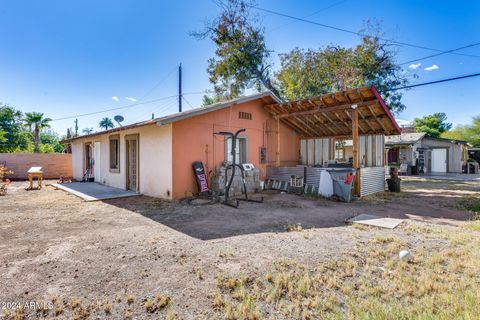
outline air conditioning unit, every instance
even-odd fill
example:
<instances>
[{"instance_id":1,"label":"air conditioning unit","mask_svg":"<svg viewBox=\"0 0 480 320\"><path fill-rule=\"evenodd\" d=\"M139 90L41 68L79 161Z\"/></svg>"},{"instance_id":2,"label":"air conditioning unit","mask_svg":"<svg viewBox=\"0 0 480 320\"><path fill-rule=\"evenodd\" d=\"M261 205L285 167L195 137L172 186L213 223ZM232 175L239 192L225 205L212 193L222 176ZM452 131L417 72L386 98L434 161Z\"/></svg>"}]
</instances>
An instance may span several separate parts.
<instances>
[{"instance_id":1,"label":"air conditioning unit","mask_svg":"<svg viewBox=\"0 0 480 320\"><path fill-rule=\"evenodd\" d=\"M244 163L246 164L242 164L242 166L245 172L246 171L251 171L255 169L254 165L250 163Z\"/></svg>"}]
</instances>

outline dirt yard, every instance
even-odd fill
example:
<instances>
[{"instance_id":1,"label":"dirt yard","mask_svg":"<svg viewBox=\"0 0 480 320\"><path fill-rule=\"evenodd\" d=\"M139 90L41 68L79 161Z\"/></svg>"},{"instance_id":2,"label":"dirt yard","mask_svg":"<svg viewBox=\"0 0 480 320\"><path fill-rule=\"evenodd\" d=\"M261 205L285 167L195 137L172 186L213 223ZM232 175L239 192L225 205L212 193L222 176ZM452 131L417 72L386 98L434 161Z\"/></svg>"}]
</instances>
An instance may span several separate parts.
<instances>
[{"instance_id":1,"label":"dirt yard","mask_svg":"<svg viewBox=\"0 0 480 320\"><path fill-rule=\"evenodd\" d=\"M349 204L320 199L307 199L299 196L266 192L264 204L242 202L239 210L221 205L193 205L183 202L169 202L143 196L96 202L87 202L49 186L39 191L24 191L25 182L13 182L7 196L0 197L0 318L11 319L33 318L192 319L310 319L326 318L373 319L406 319L428 315L444 319L458 316L480 319L479 294L480 230L478 222L470 222L474 214L463 207L463 200L480 198L480 186L473 182L437 181L404 181L402 194L378 194ZM402 218L407 220L394 230L346 225L345 219L361 213ZM413 256L409 262L397 261L399 250L410 250ZM458 313L449 313L445 306L453 308Z\"/></svg>"}]
</instances>

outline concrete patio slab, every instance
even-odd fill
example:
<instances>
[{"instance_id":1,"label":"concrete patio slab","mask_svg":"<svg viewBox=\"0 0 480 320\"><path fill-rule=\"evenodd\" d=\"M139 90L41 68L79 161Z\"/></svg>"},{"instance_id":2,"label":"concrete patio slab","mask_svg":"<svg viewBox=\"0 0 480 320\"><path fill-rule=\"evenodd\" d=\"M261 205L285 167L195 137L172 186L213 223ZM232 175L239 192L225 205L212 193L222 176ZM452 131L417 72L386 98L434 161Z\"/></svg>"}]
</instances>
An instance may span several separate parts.
<instances>
[{"instance_id":1,"label":"concrete patio slab","mask_svg":"<svg viewBox=\"0 0 480 320\"><path fill-rule=\"evenodd\" d=\"M375 226L385 228L392 229L399 225L403 220L401 219L382 217L374 215L362 214L359 215L347 220L348 222L361 224Z\"/></svg>"},{"instance_id":2,"label":"concrete patio slab","mask_svg":"<svg viewBox=\"0 0 480 320\"><path fill-rule=\"evenodd\" d=\"M56 183L51 185L57 188L70 193L83 199L86 201L94 201L128 197L137 196L141 194L135 192L112 187L103 185L93 182L73 182L71 183L66 183L62 184Z\"/></svg>"}]
</instances>

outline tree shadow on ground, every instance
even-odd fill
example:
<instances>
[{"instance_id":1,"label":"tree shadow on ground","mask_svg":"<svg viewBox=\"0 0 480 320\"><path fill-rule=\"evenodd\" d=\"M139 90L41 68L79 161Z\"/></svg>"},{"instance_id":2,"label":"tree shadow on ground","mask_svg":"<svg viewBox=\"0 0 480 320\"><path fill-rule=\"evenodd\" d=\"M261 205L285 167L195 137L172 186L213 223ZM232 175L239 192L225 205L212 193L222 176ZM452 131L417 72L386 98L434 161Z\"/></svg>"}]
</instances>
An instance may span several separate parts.
<instances>
[{"instance_id":1,"label":"tree shadow on ground","mask_svg":"<svg viewBox=\"0 0 480 320\"><path fill-rule=\"evenodd\" d=\"M400 195L388 196L380 202L370 201L357 201L350 203L343 203L320 198L310 199L300 196L290 194L268 193L264 194L265 202L259 203L241 202L237 209L217 203L205 205L191 205L186 202L178 201L168 201L144 196L129 198L107 200L103 202L138 213L146 217L192 237L203 240L207 240L258 233L271 232L285 232L294 225L300 225L303 229L314 228L328 228L345 226L347 219L362 213L386 217L405 219L411 219L441 224L457 225L471 217L470 213L456 209L452 205L456 199L452 194L433 190L425 190L416 192L410 190Z\"/></svg>"},{"instance_id":2,"label":"tree shadow on ground","mask_svg":"<svg viewBox=\"0 0 480 320\"><path fill-rule=\"evenodd\" d=\"M191 205L186 202L178 201L167 201L144 196L132 198L106 200L103 202L138 213L153 220L192 237L204 240L236 236L247 234L269 232L286 232L290 226L299 224L304 228L327 228L345 226L345 220L353 216L349 210L340 211L334 208L339 205L327 199L306 199L299 196L287 194L264 194L265 199L264 203L240 202L239 208L233 208L219 203L204 205Z\"/></svg>"}]
</instances>

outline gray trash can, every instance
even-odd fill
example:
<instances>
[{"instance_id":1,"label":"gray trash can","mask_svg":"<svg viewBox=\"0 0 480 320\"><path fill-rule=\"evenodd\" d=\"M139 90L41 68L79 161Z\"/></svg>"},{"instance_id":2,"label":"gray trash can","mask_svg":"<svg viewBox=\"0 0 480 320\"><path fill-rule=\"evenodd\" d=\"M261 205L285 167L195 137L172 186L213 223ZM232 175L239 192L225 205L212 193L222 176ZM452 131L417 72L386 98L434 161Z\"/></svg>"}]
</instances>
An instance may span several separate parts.
<instances>
[{"instance_id":1,"label":"gray trash can","mask_svg":"<svg viewBox=\"0 0 480 320\"><path fill-rule=\"evenodd\" d=\"M332 178L333 184L333 194L341 200L345 202L350 202L351 200L356 171L354 168L340 168L342 169L337 168L337 169L328 170Z\"/></svg>"}]
</instances>

